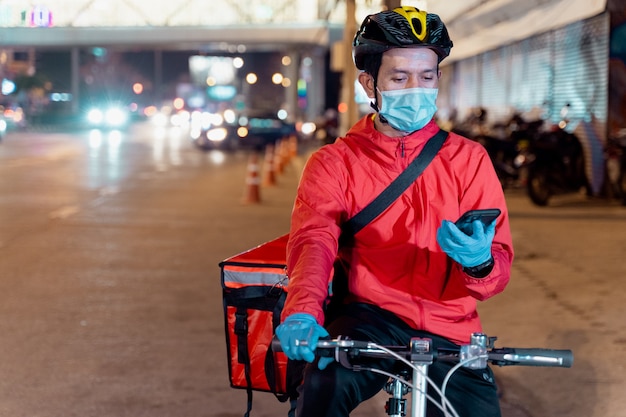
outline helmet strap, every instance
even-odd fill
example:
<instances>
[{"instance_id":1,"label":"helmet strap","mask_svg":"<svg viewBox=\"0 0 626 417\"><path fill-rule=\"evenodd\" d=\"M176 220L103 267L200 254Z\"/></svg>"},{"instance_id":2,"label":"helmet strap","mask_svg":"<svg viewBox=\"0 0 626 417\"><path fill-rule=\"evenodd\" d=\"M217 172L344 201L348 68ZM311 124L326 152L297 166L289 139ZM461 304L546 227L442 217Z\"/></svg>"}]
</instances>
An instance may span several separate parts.
<instances>
[{"instance_id":1,"label":"helmet strap","mask_svg":"<svg viewBox=\"0 0 626 417\"><path fill-rule=\"evenodd\" d=\"M381 122L385 123L386 124L388 123L387 119L381 114L377 104L373 102L370 102L370 107L375 110Z\"/></svg>"},{"instance_id":2,"label":"helmet strap","mask_svg":"<svg viewBox=\"0 0 626 417\"><path fill-rule=\"evenodd\" d=\"M378 94L377 81L375 77L374 78L373 83L374 85L374 89L375 97L373 102L370 102L370 107L377 113L379 118L381 122L386 123L384 124L388 123L387 119L382 115L380 113L380 109L378 105Z\"/></svg>"}]
</instances>

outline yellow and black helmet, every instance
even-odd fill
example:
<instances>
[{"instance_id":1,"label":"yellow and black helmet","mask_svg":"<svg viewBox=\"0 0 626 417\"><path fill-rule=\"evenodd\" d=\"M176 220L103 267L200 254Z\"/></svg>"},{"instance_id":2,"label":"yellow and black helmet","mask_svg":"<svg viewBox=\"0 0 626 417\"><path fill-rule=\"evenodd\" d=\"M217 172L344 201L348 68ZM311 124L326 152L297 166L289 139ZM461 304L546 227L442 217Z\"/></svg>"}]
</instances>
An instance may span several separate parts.
<instances>
[{"instance_id":1,"label":"yellow and black helmet","mask_svg":"<svg viewBox=\"0 0 626 417\"><path fill-rule=\"evenodd\" d=\"M367 55L379 54L393 48L419 46L426 46L431 48L439 55L439 62L448 56L453 45L446 28L438 15L426 12L410 6L402 6L389 11L385 11L367 16L357 32L353 42L353 56L357 68L363 70L363 58Z\"/></svg>"}]
</instances>

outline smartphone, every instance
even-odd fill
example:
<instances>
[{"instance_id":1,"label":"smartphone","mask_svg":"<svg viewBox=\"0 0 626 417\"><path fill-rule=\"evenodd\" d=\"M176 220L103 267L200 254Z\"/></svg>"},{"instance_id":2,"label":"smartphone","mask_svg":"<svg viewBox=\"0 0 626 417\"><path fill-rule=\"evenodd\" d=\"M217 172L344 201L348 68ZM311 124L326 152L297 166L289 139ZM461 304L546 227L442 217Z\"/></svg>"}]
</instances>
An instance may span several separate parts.
<instances>
[{"instance_id":1,"label":"smartphone","mask_svg":"<svg viewBox=\"0 0 626 417\"><path fill-rule=\"evenodd\" d=\"M454 224L462 231L468 235L472 235L472 224L475 220L479 220L486 226L488 225L501 214L501 210L496 208L492 208L488 209L483 209L471 210L463 214Z\"/></svg>"}]
</instances>

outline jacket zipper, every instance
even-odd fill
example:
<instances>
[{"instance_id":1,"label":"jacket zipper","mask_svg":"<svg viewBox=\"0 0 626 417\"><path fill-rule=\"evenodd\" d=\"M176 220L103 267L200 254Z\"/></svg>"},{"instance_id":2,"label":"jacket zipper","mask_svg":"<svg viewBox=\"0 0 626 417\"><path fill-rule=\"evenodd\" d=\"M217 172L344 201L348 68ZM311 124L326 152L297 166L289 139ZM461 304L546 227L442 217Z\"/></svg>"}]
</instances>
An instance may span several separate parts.
<instances>
[{"instance_id":1,"label":"jacket zipper","mask_svg":"<svg viewBox=\"0 0 626 417\"><path fill-rule=\"evenodd\" d=\"M400 140L401 156L403 159L405 156L405 139L403 136Z\"/></svg>"}]
</instances>

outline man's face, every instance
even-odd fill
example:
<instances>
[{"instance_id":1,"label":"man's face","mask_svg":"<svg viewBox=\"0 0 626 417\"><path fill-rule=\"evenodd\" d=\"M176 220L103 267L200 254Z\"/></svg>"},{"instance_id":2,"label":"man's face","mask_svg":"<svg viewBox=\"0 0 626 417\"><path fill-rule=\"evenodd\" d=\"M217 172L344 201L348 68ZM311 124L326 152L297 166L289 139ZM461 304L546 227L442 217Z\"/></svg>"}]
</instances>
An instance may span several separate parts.
<instances>
[{"instance_id":1,"label":"man's face","mask_svg":"<svg viewBox=\"0 0 626 417\"><path fill-rule=\"evenodd\" d=\"M382 108L382 98L379 91L384 91L414 88L438 88L440 73L438 67L438 55L431 49L427 47L414 47L412 48L394 48L383 53L376 86L378 91L376 91L374 80L370 74L363 72L359 74L359 81L370 98L375 98L379 108ZM387 123L383 123L380 118L375 118L376 129L391 137L404 136L406 132L397 131Z\"/></svg>"},{"instance_id":2,"label":"man's face","mask_svg":"<svg viewBox=\"0 0 626 417\"><path fill-rule=\"evenodd\" d=\"M397 48L391 49L383 53L377 81L377 86L380 91L395 90L409 88L438 88L439 75L438 66L438 56L433 50L427 47L414 47L412 48ZM374 79L368 74L362 73L359 79L370 98L374 98L376 93L374 89Z\"/></svg>"}]
</instances>

